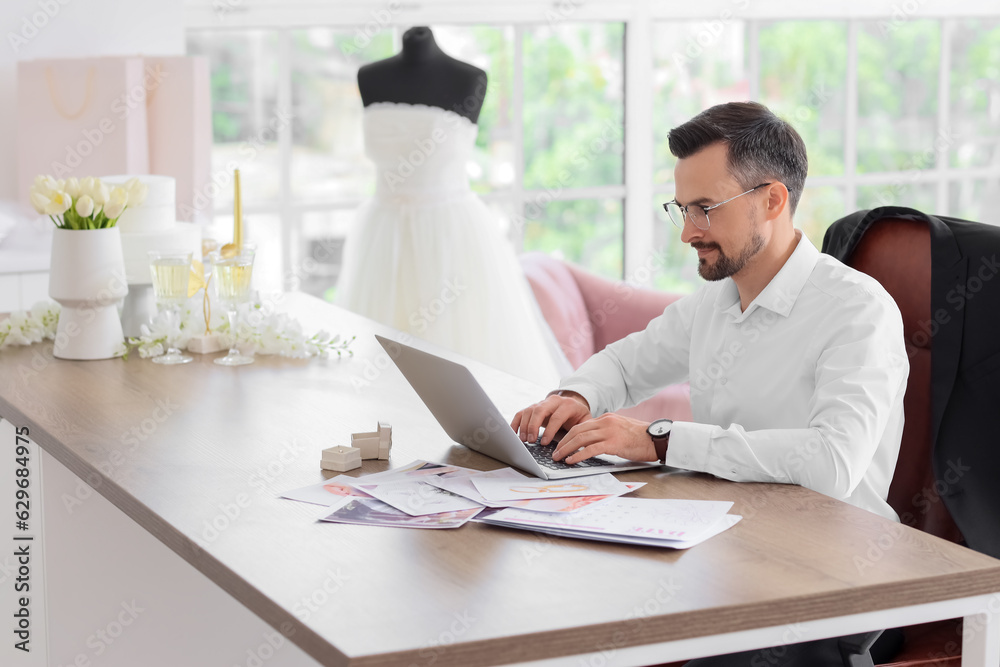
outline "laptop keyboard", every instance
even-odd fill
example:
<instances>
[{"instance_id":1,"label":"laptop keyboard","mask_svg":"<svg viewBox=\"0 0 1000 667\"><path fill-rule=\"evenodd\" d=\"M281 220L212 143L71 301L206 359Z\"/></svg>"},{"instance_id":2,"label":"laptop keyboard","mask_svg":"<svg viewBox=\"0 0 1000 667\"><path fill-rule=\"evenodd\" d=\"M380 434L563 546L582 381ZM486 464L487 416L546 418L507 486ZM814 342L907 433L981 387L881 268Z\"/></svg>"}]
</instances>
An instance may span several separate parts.
<instances>
[{"instance_id":1,"label":"laptop keyboard","mask_svg":"<svg viewBox=\"0 0 1000 667\"><path fill-rule=\"evenodd\" d=\"M571 465L564 462L566 461L553 461L552 455L557 446L556 444L542 445L538 444L541 439L540 436L537 442L533 444L525 443L526 447L538 464L550 469L556 470L563 469L577 469L585 467L600 467L615 466L612 462L593 457Z\"/></svg>"}]
</instances>

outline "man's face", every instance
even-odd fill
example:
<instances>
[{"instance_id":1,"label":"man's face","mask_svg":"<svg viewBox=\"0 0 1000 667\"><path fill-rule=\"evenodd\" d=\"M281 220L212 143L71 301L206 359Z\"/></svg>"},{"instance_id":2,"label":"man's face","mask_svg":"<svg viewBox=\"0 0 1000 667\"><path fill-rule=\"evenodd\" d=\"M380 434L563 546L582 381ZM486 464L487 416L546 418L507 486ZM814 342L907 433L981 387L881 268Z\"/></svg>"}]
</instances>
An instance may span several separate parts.
<instances>
[{"instance_id":1,"label":"man's face","mask_svg":"<svg viewBox=\"0 0 1000 667\"><path fill-rule=\"evenodd\" d=\"M698 272L701 277L712 282L739 274L768 243L759 223L759 191L738 198L709 212L710 225L708 230L700 229L686 220L681 236L682 242L690 244L698 253L699 261ZM726 168L727 148L725 144L715 143L687 158L679 160L675 168L676 200L682 205L700 205L708 207L740 194L744 190Z\"/></svg>"}]
</instances>

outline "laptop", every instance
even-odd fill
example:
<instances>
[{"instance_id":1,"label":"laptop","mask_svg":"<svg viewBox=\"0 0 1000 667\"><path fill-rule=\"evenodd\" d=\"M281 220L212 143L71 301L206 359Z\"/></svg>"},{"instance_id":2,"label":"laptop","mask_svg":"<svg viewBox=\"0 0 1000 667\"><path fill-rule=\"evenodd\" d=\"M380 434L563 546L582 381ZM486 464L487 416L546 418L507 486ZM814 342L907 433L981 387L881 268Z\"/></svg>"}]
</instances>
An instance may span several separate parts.
<instances>
[{"instance_id":1,"label":"laptop","mask_svg":"<svg viewBox=\"0 0 1000 667\"><path fill-rule=\"evenodd\" d=\"M657 467L659 463L635 462L604 454L573 465L551 460L554 444L544 446L523 442L466 367L421 350L375 335L376 338L448 435L457 443L498 460L520 470L544 479L560 479Z\"/></svg>"}]
</instances>

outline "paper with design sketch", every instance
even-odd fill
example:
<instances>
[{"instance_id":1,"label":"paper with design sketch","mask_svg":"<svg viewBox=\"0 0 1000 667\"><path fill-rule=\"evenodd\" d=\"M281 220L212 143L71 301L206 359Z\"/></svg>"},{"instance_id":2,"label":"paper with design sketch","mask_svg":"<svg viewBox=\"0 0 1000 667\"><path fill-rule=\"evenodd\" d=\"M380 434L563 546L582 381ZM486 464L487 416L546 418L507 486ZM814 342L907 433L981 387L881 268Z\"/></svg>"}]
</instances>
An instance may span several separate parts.
<instances>
[{"instance_id":1,"label":"paper with design sketch","mask_svg":"<svg viewBox=\"0 0 1000 667\"><path fill-rule=\"evenodd\" d=\"M363 489L372 496L411 516L421 516L446 512L453 512L471 509L483 509L481 504L421 481L408 480L381 483L374 485L363 485Z\"/></svg>"},{"instance_id":2,"label":"paper with design sketch","mask_svg":"<svg viewBox=\"0 0 1000 667\"><path fill-rule=\"evenodd\" d=\"M470 499L490 508L514 507L531 511L546 512L573 512L617 496L612 495L548 498L529 500L499 501L488 501L478 491L472 481L472 477L501 477L513 475L526 479L531 479L509 468L464 477L438 478L427 479L426 482ZM626 493L633 491L645 486L645 482L625 482Z\"/></svg>"},{"instance_id":3,"label":"paper with design sketch","mask_svg":"<svg viewBox=\"0 0 1000 667\"><path fill-rule=\"evenodd\" d=\"M346 496L351 496L368 498L372 497L367 493L353 486L358 479L344 475L340 475L322 482L292 490L281 495L280 497L297 501L326 506L331 506L340 502Z\"/></svg>"},{"instance_id":4,"label":"paper with design sketch","mask_svg":"<svg viewBox=\"0 0 1000 667\"><path fill-rule=\"evenodd\" d=\"M442 529L457 528L463 525L480 511L482 507L455 512L450 512L414 517L398 510L374 498L343 497L338 504L333 507L334 511L320 520L326 522L393 527L430 529Z\"/></svg>"},{"instance_id":5,"label":"paper with design sketch","mask_svg":"<svg viewBox=\"0 0 1000 667\"><path fill-rule=\"evenodd\" d=\"M614 498L606 502L569 514L543 514L510 508L501 510L488 517L485 522L532 529L549 529L590 535L619 536L679 541L699 540L715 530L733 504L733 502L663 499Z\"/></svg>"},{"instance_id":6,"label":"paper with design sketch","mask_svg":"<svg viewBox=\"0 0 1000 667\"><path fill-rule=\"evenodd\" d=\"M628 492L628 487L609 473L604 474L560 480L523 479L506 477L491 477L473 476L472 482L485 499L492 502L530 499L609 495L619 495Z\"/></svg>"},{"instance_id":7,"label":"paper with design sketch","mask_svg":"<svg viewBox=\"0 0 1000 667\"><path fill-rule=\"evenodd\" d=\"M550 528L532 528L531 530L556 536L577 539L584 539L617 543L633 544L676 549L686 549L701 543L733 526L741 520L743 516L726 514L711 530L694 539L682 540L660 539L656 538L618 535L607 535L583 531L565 530ZM481 523L492 523L488 517L484 517ZM507 526L514 528L525 529L525 526ZM479 521L478 515L473 521ZM505 525L500 522L494 525Z\"/></svg>"}]
</instances>

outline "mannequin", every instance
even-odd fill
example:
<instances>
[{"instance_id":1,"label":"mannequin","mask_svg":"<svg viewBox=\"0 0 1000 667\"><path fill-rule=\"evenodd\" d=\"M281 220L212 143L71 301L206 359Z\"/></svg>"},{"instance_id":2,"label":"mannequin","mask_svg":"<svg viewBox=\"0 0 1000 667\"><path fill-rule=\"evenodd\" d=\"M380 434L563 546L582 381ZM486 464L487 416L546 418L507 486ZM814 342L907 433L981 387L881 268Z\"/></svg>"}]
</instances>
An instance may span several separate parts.
<instances>
[{"instance_id":1,"label":"mannequin","mask_svg":"<svg viewBox=\"0 0 1000 667\"><path fill-rule=\"evenodd\" d=\"M401 52L384 60L362 66L357 76L362 101L365 108L376 102L389 102L435 106L454 112L476 123L483 104L487 86L487 74L481 69L448 56L437 44L429 27L413 27L403 34Z\"/></svg>"},{"instance_id":2,"label":"mannequin","mask_svg":"<svg viewBox=\"0 0 1000 667\"><path fill-rule=\"evenodd\" d=\"M357 77L363 105L364 151L377 167L374 197L360 206L353 227L348 234L336 300L343 307L409 334L543 385L559 381L562 353L540 312L510 244L501 234L498 218L470 188L467 164L472 160L487 83L486 72L442 53L428 27L415 27L404 34L401 54L361 67Z\"/></svg>"}]
</instances>

